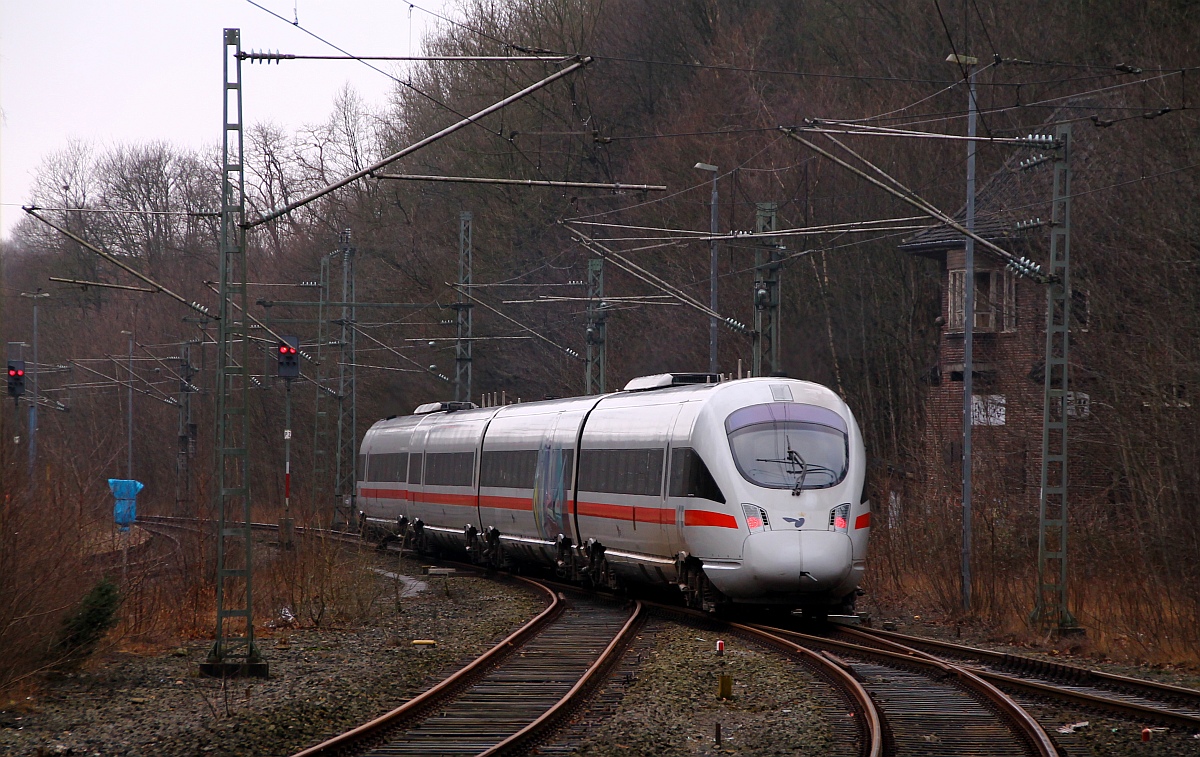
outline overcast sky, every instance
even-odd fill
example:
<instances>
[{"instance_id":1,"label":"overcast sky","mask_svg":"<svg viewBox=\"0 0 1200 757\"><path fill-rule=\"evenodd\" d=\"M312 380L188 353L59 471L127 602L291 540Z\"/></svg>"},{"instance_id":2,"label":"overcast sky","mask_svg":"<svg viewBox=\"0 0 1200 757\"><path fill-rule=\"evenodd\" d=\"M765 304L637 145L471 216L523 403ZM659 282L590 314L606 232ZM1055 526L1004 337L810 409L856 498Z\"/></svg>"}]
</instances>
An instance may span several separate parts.
<instances>
[{"instance_id":1,"label":"overcast sky","mask_svg":"<svg viewBox=\"0 0 1200 757\"><path fill-rule=\"evenodd\" d=\"M6 237L22 214L36 169L45 156L64 148L73 137L98 146L164 140L188 148L220 144L223 28L240 28L243 51L269 50L297 54L337 54L301 30L242 0L112 0L105 2L70 0L0 0L0 232ZM395 0L254 0L261 5L355 55L418 55L423 34L441 22L425 10L445 15L454 0L416 0L415 5ZM244 117L247 124L269 121L289 129L326 119L338 90L348 82L372 105L384 102L393 82L357 62L292 61L279 64L243 66ZM376 64L388 71L401 64Z\"/></svg>"}]
</instances>

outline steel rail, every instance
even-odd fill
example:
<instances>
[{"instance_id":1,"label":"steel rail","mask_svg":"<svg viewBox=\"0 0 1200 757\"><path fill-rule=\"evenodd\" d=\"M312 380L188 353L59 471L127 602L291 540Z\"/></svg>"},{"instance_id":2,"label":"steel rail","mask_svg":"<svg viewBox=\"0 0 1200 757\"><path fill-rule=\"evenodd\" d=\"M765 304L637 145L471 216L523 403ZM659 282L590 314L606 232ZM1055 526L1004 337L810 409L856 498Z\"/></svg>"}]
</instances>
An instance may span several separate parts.
<instances>
[{"instance_id":1,"label":"steel rail","mask_svg":"<svg viewBox=\"0 0 1200 757\"><path fill-rule=\"evenodd\" d=\"M619 651L628 643L635 629L639 626L643 616L643 604L638 600L630 617L576 684L555 704L542 715L516 733L494 746L480 753L477 757L495 757L499 755L518 754L554 729L601 681L620 657Z\"/></svg>"},{"instance_id":2,"label":"steel rail","mask_svg":"<svg viewBox=\"0 0 1200 757\"><path fill-rule=\"evenodd\" d=\"M729 623L730 627L801 658L833 678L835 683L850 695L856 705L855 716L860 721L865 736L859 752L866 757L881 757L884 752L883 742L884 728L883 719L874 701L864 687L852 674L836 661L778 635L771 630L738 623Z\"/></svg>"},{"instance_id":3,"label":"steel rail","mask_svg":"<svg viewBox=\"0 0 1200 757\"><path fill-rule=\"evenodd\" d=\"M1018 689L1035 695L1070 701L1074 703L1109 711L1128 717L1151 720L1188 729L1194 732L1200 731L1200 716L1176 712L1158 707L1099 695L1049 683L1044 683L980 668L969 668L974 674L997 685ZM1105 679L1117 684L1133 687L1143 686L1147 689L1159 688L1168 695L1185 695L1194 699L1200 697L1200 692L1182 687L1160 686L1146 681L1094 671L1098 678ZM868 640L872 643L881 644L938 659L929 653L889 639L876 632L842 627L840 631ZM986 657L997 657L1036 662L1026 658L964 647L960 650L970 650ZM1072 670L1090 673L1087 669L1076 668ZM947 647L957 646L942 642ZM913 643L926 640L913 639ZM1059 666L1065 670L1070 666Z\"/></svg>"},{"instance_id":4,"label":"steel rail","mask_svg":"<svg viewBox=\"0 0 1200 757\"><path fill-rule=\"evenodd\" d=\"M781 637L776 632L782 629L766 629L733 622L697 610L655 602L644 603L662 615L680 615L705 623L719 624L728 627L743 636L749 636L761 643L777 648L811 666L835 688L848 695L855 710L855 715L860 733L864 736L860 744L859 754L863 757L881 757L885 752L885 737L887 726L883 716L868 692L849 670L837 660L817 653L808 648Z\"/></svg>"},{"instance_id":5,"label":"steel rail","mask_svg":"<svg viewBox=\"0 0 1200 757\"><path fill-rule=\"evenodd\" d=\"M860 633L870 636L894 640L907 645L918 647L925 646L962 656L987 660L999 666L1011 667L1080 682L1093 681L1119 687L1138 689L1166 698L1180 698L1190 700L1200 708L1200 690L1101 671L1097 669L1077 666L1019 655L963 645L936 639L931 639L876 629L855 629Z\"/></svg>"},{"instance_id":6,"label":"steel rail","mask_svg":"<svg viewBox=\"0 0 1200 757\"><path fill-rule=\"evenodd\" d=\"M937 674L954 677L969 691L979 694L1013 725L1018 733L1039 757L1058 757L1059 752L1050 736L1034 718L1009 696L974 671L947 662L927 653L893 642L879 642L890 649L870 647L802 633L785 629L764 629L787 636L799 638L813 643L833 646L853 654L864 655L880 655L904 665L912 665L930 670ZM840 626L839 631L854 631Z\"/></svg>"}]
</instances>

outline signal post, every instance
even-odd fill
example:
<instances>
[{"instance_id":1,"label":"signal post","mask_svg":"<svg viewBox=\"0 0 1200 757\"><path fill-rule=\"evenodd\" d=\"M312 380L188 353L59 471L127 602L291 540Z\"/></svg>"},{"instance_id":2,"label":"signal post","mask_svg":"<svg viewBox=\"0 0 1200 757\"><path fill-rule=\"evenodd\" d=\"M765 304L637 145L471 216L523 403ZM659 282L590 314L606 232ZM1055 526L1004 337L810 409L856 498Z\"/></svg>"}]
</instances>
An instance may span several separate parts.
<instances>
[{"instance_id":1,"label":"signal post","mask_svg":"<svg viewBox=\"0 0 1200 757\"><path fill-rule=\"evenodd\" d=\"M299 377L299 337L284 336L277 349L278 367L278 376L285 381L285 419L283 436L285 473L284 480L284 514L279 523L279 540L281 548L292 548L294 544L294 521L290 513L290 451L292 435L291 420L291 389L293 380Z\"/></svg>"}]
</instances>

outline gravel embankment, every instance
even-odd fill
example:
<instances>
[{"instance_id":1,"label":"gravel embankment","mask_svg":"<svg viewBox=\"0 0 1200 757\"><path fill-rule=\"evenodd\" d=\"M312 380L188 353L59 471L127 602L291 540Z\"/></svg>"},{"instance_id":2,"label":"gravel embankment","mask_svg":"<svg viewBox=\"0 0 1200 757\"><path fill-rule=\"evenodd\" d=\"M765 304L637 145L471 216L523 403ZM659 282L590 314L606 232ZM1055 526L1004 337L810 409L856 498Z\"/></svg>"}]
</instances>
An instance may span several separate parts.
<instances>
[{"instance_id":1,"label":"gravel embankment","mask_svg":"<svg viewBox=\"0 0 1200 757\"><path fill-rule=\"evenodd\" d=\"M433 579L425 590L393 604L394 581L371 573L384 589L370 621L357 628L295 629L259 639L272 668L269 680L235 679L226 684L196 675L210 644L200 640L157 655L112 654L79 672L55 676L18 708L0 712L0 754L110 756L285 755L314 744L395 707L495 643L542 609L541 600L521 585L466 575ZM645 626L615 674L593 700L543 753L576 750L586 757L642 755L839 755L852 753L842 703L804 669L772 653L728 635L723 659L714 655L716 632L654 618ZM1069 755L1200 755L1200 740L1187 733L1154 730L1150 743L1140 743L1141 727L1040 703L1031 709L1048 726L1089 721L1072 735L1054 734ZM961 642L1029 654L1038 652L1070 663L1110 668L1064 650L1018 648L979 629L963 628ZM944 637L955 633L952 626L893 614L899 631ZM420 564L391 555L378 555L378 567L412 576L420 574ZM732 674L734 698L720 701L716 695L718 673ZM413 647L413 639L436 639L437 647ZM722 743L718 749L714 737L716 724L721 723ZM1184 674L1175 682L1193 686L1195 678Z\"/></svg>"},{"instance_id":2,"label":"gravel embankment","mask_svg":"<svg viewBox=\"0 0 1200 757\"><path fill-rule=\"evenodd\" d=\"M833 721L847 717L844 707L832 693L828 685L815 679L807 670L775 653L731 636L727 636L656 618L649 622L627 654L641 659L632 682L619 675L606 687L620 689L620 707L606 706L613 692L601 690L596 698L596 705L579 715L577 723L543 751L557 751L564 743L575 744L583 757L702 755L854 755L854 745L845 739L846 727L831 727ZM733 676L733 699L718 699L718 676L723 673ZM726 643L724 656L715 655L715 642L722 637ZM718 749L714 735L720 723L722 742Z\"/></svg>"},{"instance_id":3,"label":"gravel embankment","mask_svg":"<svg viewBox=\"0 0 1200 757\"><path fill-rule=\"evenodd\" d=\"M197 755L288 755L390 710L476 656L541 611L545 604L522 584L465 576L432 579L427 590L401 600L398 612L389 592L366 627L352 629L295 629L260 641L260 648L270 664L270 679L230 679L224 688L219 680L198 677L197 666L207 653L210 642L196 641L160 655L113 654L82 672L56 675L18 709L0 712L0 755L121 755L148 757L193 757ZM420 565L391 555L378 558L388 569L416 577ZM437 647L413 647L413 639L436 639ZM392 585L391 580L378 575L374 579Z\"/></svg>"}]
</instances>

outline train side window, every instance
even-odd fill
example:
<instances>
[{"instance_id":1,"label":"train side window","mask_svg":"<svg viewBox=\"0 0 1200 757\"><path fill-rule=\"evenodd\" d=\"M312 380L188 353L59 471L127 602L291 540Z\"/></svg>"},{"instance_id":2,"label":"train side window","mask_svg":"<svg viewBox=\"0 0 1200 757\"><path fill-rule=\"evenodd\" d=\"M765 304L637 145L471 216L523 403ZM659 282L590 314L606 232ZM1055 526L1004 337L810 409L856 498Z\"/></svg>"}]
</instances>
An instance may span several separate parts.
<instances>
[{"instance_id":1,"label":"train side window","mask_svg":"<svg viewBox=\"0 0 1200 757\"><path fill-rule=\"evenodd\" d=\"M364 453L358 455L358 460L357 481L363 481L367 480L368 462L368 455Z\"/></svg>"},{"instance_id":2,"label":"train side window","mask_svg":"<svg viewBox=\"0 0 1200 757\"><path fill-rule=\"evenodd\" d=\"M531 489L533 485L538 455L538 450L490 450L483 453L481 461L480 483L482 487Z\"/></svg>"},{"instance_id":3,"label":"train side window","mask_svg":"<svg viewBox=\"0 0 1200 757\"><path fill-rule=\"evenodd\" d=\"M418 485L422 483L422 471L424 454L420 453L413 453L409 455L408 478L409 483Z\"/></svg>"},{"instance_id":4,"label":"train side window","mask_svg":"<svg viewBox=\"0 0 1200 757\"><path fill-rule=\"evenodd\" d=\"M647 496L658 496L661 492L661 483L664 457L662 449L612 449L580 450L579 488L586 491Z\"/></svg>"},{"instance_id":5,"label":"train side window","mask_svg":"<svg viewBox=\"0 0 1200 757\"><path fill-rule=\"evenodd\" d=\"M408 453L387 453L370 455L367 465L368 480L375 482L404 483L406 478L408 459Z\"/></svg>"},{"instance_id":6,"label":"train side window","mask_svg":"<svg viewBox=\"0 0 1200 757\"><path fill-rule=\"evenodd\" d=\"M473 486L474 451L467 452L435 453L427 453L425 477L425 483L429 485L446 486Z\"/></svg>"},{"instance_id":7,"label":"train side window","mask_svg":"<svg viewBox=\"0 0 1200 757\"><path fill-rule=\"evenodd\" d=\"M669 494L674 497L692 497L704 499L724 504L726 500L703 460L693 448L676 448L672 450Z\"/></svg>"}]
</instances>

